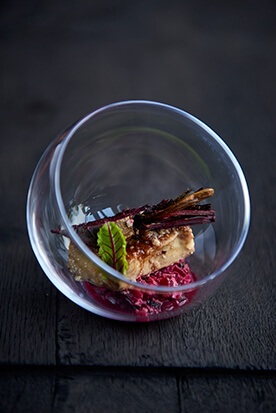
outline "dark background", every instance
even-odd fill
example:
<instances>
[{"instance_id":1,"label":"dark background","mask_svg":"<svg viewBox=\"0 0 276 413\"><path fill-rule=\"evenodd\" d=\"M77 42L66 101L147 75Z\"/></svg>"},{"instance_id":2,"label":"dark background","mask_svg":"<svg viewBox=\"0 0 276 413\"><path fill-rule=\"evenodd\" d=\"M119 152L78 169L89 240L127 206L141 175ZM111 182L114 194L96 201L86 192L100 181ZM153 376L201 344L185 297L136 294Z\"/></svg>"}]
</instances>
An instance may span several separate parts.
<instances>
[{"instance_id":1,"label":"dark background","mask_svg":"<svg viewBox=\"0 0 276 413\"><path fill-rule=\"evenodd\" d=\"M0 82L1 205L0 226L0 412L100 412L104 411L121 412L209 412L213 411L266 412L276 411L275 302L275 271L276 173L275 168L276 104L276 7L274 1L131 1L85 0L13 1L3 0L0 7ZM93 110L109 103L127 99L149 99L174 105L196 116L217 132L234 152L242 167L248 182L252 205L252 219L248 238L242 252L231 268L228 278L215 295L199 308L174 319L145 324L129 324L103 319L78 307L55 289L40 269L29 244L25 220L26 196L32 173L42 153L53 138L69 124Z\"/></svg>"}]
</instances>

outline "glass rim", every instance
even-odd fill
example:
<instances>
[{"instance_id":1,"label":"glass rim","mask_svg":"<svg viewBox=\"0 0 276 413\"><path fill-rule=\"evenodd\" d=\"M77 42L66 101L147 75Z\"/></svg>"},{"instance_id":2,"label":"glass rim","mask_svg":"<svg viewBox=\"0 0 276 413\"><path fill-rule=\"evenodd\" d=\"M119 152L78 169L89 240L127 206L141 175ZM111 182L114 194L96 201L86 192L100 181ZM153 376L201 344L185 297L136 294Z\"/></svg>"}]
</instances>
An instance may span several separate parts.
<instances>
[{"instance_id":1,"label":"glass rim","mask_svg":"<svg viewBox=\"0 0 276 413\"><path fill-rule=\"evenodd\" d=\"M93 262L101 269L112 276L115 280L123 282L133 288L140 289L154 293L169 293L190 291L199 288L220 275L232 264L242 249L248 233L250 221L250 200L248 188L244 174L235 156L223 140L208 126L194 116L183 110L163 103L145 100L128 100L109 104L94 111L82 118L72 126L67 135L60 144L61 146L57 155L54 172L54 192L59 212L63 222L61 223L65 228L70 238L77 247ZM183 286L171 287L146 285L136 281L132 281L104 262L94 253L90 249L82 240L73 228L67 215L63 201L60 178L63 158L66 149L69 143L81 126L97 115L110 109L118 108L124 106L135 106L133 105L161 108L178 114L196 124L211 136L220 146L230 159L237 174L242 188L244 208L243 224L238 243L235 250L225 263L217 270L208 275L202 279Z\"/></svg>"}]
</instances>

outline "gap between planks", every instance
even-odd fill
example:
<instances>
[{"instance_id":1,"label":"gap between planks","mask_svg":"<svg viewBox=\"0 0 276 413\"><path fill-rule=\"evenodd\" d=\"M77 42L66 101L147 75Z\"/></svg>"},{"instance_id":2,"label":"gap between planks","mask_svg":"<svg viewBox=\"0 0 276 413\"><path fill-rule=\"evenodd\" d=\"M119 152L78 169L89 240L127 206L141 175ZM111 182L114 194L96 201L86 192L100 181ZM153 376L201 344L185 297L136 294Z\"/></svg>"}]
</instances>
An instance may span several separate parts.
<instances>
[{"instance_id":1,"label":"gap between planks","mask_svg":"<svg viewBox=\"0 0 276 413\"><path fill-rule=\"evenodd\" d=\"M159 366L161 367L118 366L92 366L76 365L72 366L68 365L53 366L39 365L2 365L0 368L0 374L11 373L19 373L24 374L28 373L35 374L51 374L55 373L78 374L94 373L111 374L124 375L128 374L157 375L173 376L178 377L184 376L203 377L213 376L220 377L230 376L249 377L276 377L276 370L239 369L221 368L199 368L167 367Z\"/></svg>"}]
</instances>

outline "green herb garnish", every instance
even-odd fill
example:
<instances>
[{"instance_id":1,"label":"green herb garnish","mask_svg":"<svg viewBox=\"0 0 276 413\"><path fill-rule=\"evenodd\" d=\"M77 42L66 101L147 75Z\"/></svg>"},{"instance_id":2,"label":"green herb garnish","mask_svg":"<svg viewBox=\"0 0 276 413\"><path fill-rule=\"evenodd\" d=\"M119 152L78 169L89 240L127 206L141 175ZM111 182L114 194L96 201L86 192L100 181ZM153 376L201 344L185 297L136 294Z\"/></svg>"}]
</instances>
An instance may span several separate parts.
<instances>
[{"instance_id":1,"label":"green herb garnish","mask_svg":"<svg viewBox=\"0 0 276 413\"><path fill-rule=\"evenodd\" d=\"M98 236L97 243L99 247L99 255L103 261L121 273L125 275L128 265L126 258L126 241L124 236L120 228L113 222L107 222L102 226L98 232Z\"/></svg>"}]
</instances>

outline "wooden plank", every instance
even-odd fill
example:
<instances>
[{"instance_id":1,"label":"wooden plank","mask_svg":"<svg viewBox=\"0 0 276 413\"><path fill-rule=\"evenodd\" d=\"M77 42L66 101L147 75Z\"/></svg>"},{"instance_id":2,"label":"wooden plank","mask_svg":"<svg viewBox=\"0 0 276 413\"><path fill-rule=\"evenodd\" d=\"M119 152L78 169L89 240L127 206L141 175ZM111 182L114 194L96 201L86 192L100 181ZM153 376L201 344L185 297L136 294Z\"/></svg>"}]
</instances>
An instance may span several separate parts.
<instances>
[{"instance_id":1,"label":"wooden plank","mask_svg":"<svg viewBox=\"0 0 276 413\"><path fill-rule=\"evenodd\" d=\"M1 257L0 261L1 271L0 307L1 315L0 348L0 362L4 364L55 364L56 350L55 330L56 322L55 309L56 291L46 278L33 256L26 234L16 228L10 228L8 236L0 237L1 246L0 251Z\"/></svg>"},{"instance_id":2,"label":"wooden plank","mask_svg":"<svg viewBox=\"0 0 276 413\"><path fill-rule=\"evenodd\" d=\"M276 381L275 377L242 375L238 374L234 375L230 374L226 376L218 374L206 375L202 372L197 376L189 375L180 379L180 412L198 412L202 411L206 412L248 412L252 413L267 412L273 412L276 408Z\"/></svg>"},{"instance_id":3,"label":"wooden plank","mask_svg":"<svg viewBox=\"0 0 276 413\"><path fill-rule=\"evenodd\" d=\"M31 141L29 126L21 119L16 126L11 120L11 113L5 108L3 116L8 122L3 125L2 129L5 139L1 139L0 185L2 189L3 203L0 219L0 264L1 282L0 297L1 319L0 344L0 362L6 364L51 364L55 363L56 353L56 315L55 311L56 305L56 290L48 280L40 268L31 248L27 233L25 213L27 193L32 174L39 156L37 144L30 145ZM6 155L12 153L12 157Z\"/></svg>"},{"instance_id":4,"label":"wooden plank","mask_svg":"<svg viewBox=\"0 0 276 413\"><path fill-rule=\"evenodd\" d=\"M276 407L276 381L275 374L241 372L237 371L209 372L205 370L158 369L123 369L115 368L99 369L84 369L64 368L60 369L42 368L25 369L13 369L0 372L0 411L7 413L27 412L31 411L50 412L94 412L111 411L115 413L129 413L138 411L147 412L194 412L203 411L207 413L217 411L231 412L236 411L243 413L250 412L274 412Z\"/></svg>"},{"instance_id":5,"label":"wooden plank","mask_svg":"<svg viewBox=\"0 0 276 413\"><path fill-rule=\"evenodd\" d=\"M29 373L25 368L21 373L20 370L0 373L0 411L7 413L34 411L49 412L98 412L107 411L129 413L139 410L145 412L157 407L160 413L171 411L178 412L178 396L177 381L174 376L157 374L131 373L113 370L105 372L98 371L94 372L77 372L64 370L56 372L48 370L31 369Z\"/></svg>"},{"instance_id":6,"label":"wooden plank","mask_svg":"<svg viewBox=\"0 0 276 413\"><path fill-rule=\"evenodd\" d=\"M54 412L64 411L73 412L77 405L80 412L92 411L98 413L105 411L128 413L140 411L144 412L157 411L161 413L174 412L178 412L178 392L176 378L164 375L158 375L118 372L114 371L103 373L100 372L75 375L68 374L58 378L57 391L53 408Z\"/></svg>"},{"instance_id":7,"label":"wooden plank","mask_svg":"<svg viewBox=\"0 0 276 413\"><path fill-rule=\"evenodd\" d=\"M2 371L0 373L0 409L1 413L33 412L50 413L52 410L52 403L54 398L55 378L55 374L39 371L27 371L23 369L23 371L11 369L10 370Z\"/></svg>"}]
</instances>

